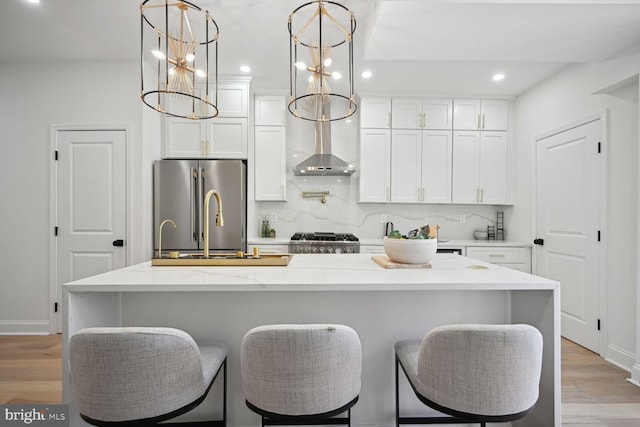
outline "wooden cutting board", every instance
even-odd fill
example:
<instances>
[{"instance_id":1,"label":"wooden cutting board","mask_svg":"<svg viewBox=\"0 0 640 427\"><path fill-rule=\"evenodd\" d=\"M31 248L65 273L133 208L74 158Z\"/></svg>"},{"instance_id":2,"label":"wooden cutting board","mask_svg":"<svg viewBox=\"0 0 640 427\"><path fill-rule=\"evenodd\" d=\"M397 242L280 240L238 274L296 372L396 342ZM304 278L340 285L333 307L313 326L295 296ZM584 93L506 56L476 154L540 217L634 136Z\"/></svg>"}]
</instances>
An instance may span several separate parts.
<instances>
[{"instance_id":1,"label":"wooden cutting board","mask_svg":"<svg viewBox=\"0 0 640 427\"><path fill-rule=\"evenodd\" d=\"M417 264L407 264L397 263L392 261L385 255L375 255L370 258L378 264L384 268L389 269L423 268L430 268L433 266L429 263Z\"/></svg>"}]
</instances>

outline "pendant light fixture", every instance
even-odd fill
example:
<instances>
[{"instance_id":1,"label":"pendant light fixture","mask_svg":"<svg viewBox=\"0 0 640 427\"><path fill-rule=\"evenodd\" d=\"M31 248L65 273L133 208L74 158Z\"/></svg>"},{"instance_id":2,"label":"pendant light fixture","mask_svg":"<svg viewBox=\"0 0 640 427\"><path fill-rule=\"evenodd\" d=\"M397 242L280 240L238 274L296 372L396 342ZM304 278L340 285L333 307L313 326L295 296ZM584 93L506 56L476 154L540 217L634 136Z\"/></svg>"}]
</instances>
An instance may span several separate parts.
<instances>
[{"instance_id":1,"label":"pendant light fixture","mask_svg":"<svg viewBox=\"0 0 640 427\"><path fill-rule=\"evenodd\" d=\"M290 37L290 97L288 105L289 110L295 117L316 122L326 122L344 119L354 114L357 108L354 98L353 75L353 36L356 26L355 17L349 9L333 1L312 1L297 8L289 15L288 26Z\"/></svg>"},{"instance_id":2,"label":"pendant light fixture","mask_svg":"<svg viewBox=\"0 0 640 427\"><path fill-rule=\"evenodd\" d=\"M217 97L217 49L219 29L209 12L187 1L177 0L146 0L141 5L141 99L148 106L160 112L171 116L192 119L208 119L218 116Z\"/></svg>"}]
</instances>

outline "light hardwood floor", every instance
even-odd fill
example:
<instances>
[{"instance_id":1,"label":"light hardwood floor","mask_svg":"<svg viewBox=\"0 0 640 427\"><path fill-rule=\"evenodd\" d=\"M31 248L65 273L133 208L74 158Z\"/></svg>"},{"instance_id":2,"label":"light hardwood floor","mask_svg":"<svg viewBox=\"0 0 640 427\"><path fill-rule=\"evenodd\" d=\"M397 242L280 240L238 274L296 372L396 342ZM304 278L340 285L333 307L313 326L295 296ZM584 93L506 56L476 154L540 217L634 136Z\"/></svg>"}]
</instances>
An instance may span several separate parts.
<instances>
[{"instance_id":1,"label":"light hardwood floor","mask_svg":"<svg viewBox=\"0 0 640 427\"><path fill-rule=\"evenodd\" d=\"M593 353L568 340L562 339L562 398L563 426L576 427L640 427L640 389L625 380L630 375L625 371L608 363ZM61 335L48 336L0 336L0 404L46 403L51 404L61 403L61 356L62 352Z\"/></svg>"}]
</instances>

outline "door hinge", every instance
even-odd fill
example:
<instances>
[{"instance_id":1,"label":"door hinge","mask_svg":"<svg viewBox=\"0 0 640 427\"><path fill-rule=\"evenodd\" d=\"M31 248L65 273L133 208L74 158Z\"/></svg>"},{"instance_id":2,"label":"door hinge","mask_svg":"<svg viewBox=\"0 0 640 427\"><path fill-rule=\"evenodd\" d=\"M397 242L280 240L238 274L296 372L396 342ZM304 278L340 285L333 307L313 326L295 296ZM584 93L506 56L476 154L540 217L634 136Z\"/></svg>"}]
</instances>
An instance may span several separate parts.
<instances>
[{"instance_id":1,"label":"door hinge","mask_svg":"<svg viewBox=\"0 0 640 427\"><path fill-rule=\"evenodd\" d=\"M54 229L54 235L57 236L58 236L58 232L59 230L58 226L55 226Z\"/></svg>"},{"instance_id":2,"label":"door hinge","mask_svg":"<svg viewBox=\"0 0 640 427\"><path fill-rule=\"evenodd\" d=\"M55 302L54 305L54 312L56 312L57 314L58 310L58 302Z\"/></svg>"},{"instance_id":3,"label":"door hinge","mask_svg":"<svg viewBox=\"0 0 640 427\"><path fill-rule=\"evenodd\" d=\"M601 320L599 319L597 319L597 330L600 331L601 329Z\"/></svg>"},{"instance_id":4,"label":"door hinge","mask_svg":"<svg viewBox=\"0 0 640 427\"><path fill-rule=\"evenodd\" d=\"M54 155L54 159L57 161L59 158L59 154L58 150L55 150Z\"/></svg>"},{"instance_id":5,"label":"door hinge","mask_svg":"<svg viewBox=\"0 0 640 427\"><path fill-rule=\"evenodd\" d=\"M597 153L601 153L601 142L598 142L597 147Z\"/></svg>"},{"instance_id":6,"label":"door hinge","mask_svg":"<svg viewBox=\"0 0 640 427\"><path fill-rule=\"evenodd\" d=\"M597 232L597 241L600 242L601 240L601 232L599 229Z\"/></svg>"}]
</instances>

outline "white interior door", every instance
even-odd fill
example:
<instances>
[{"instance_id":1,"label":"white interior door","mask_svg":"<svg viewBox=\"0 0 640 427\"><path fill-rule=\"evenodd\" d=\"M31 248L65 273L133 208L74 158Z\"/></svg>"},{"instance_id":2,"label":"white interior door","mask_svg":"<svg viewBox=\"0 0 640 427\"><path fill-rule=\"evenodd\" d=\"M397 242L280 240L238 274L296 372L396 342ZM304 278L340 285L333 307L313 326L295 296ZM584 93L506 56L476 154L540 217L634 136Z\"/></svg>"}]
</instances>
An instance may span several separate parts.
<instances>
[{"instance_id":1,"label":"white interior door","mask_svg":"<svg viewBox=\"0 0 640 427\"><path fill-rule=\"evenodd\" d=\"M560 281L561 287L561 316L562 335L600 354L599 320L600 316L600 214L600 173L601 163L598 146L602 133L600 120L596 120L537 141L537 237L544 240L537 247L537 274Z\"/></svg>"},{"instance_id":2,"label":"white interior door","mask_svg":"<svg viewBox=\"0 0 640 427\"><path fill-rule=\"evenodd\" d=\"M97 131L59 131L57 135L57 146L58 158L56 162L57 180L57 196L56 279L58 303L57 329L60 333L62 323L61 319L62 285L67 282L123 267L126 262L126 132L122 130L101 130Z\"/></svg>"}]
</instances>

